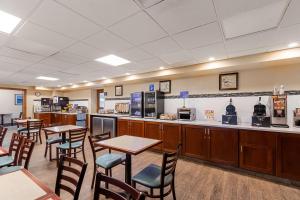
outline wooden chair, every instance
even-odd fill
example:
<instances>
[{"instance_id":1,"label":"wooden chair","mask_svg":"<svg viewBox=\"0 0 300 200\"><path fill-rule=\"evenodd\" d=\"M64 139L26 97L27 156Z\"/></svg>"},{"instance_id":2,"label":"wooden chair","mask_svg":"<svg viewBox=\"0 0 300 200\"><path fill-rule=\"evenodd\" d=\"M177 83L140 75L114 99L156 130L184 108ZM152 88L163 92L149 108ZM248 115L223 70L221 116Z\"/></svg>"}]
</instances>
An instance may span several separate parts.
<instances>
[{"instance_id":1,"label":"wooden chair","mask_svg":"<svg viewBox=\"0 0 300 200\"><path fill-rule=\"evenodd\" d=\"M111 153L111 151L109 148L109 152L100 156L97 157L97 153L106 149L107 148L99 147L101 146L96 146L95 143L104 140L109 139L111 138L111 134L112 133L108 132L101 135L93 136L88 136L89 142L90 143L93 155L94 165L94 170L92 182L91 187L93 190L97 168L100 167L104 169L107 176L109 172L111 177L112 175L112 168L122 163L127 159L124 155L115 153ZM108 187L108 185L105 186Z\"/></svg>"},{"instance_id":2,"label":"wooden chair","mask_svg":"<svg viewBox=\"0 0 300 200\"><path fill-rule=\"evenodd\" d=\"M114 200L125 200L129 199L136 200L143 200L145 199L145 195L126 183L111 177L109 177L101 173L97 173L96 177L96 181L94 195L94 200L99 200L100 194L101 194L107 197L105 198L110 198ZM104 188L101 187L101 182L104 182L106 186L106 184L110 184L117 187L125 192L123 193L117 192Z\"/></svg>"},{"instance_id":3,"label":"wooden chair","mask_svg":"<svg viewBox=\"0 0 300 200\"><path fill-rule=\"evenodd\" d=\"M16 133L13 133L10 144L9 149L9 155L7 156L0 157L0 169L1 167L10 166L14 166L18 165L18 159L20 151L21 147L22 148L24 137Z\"/></svg>"},{"instance_id":4,"label":"wooden chair","mask_svg":"<svg viewBox=\"0 0 300 200\"><path fill-rule=\"evenodd\" d=\"M181 144L177 146L177 151L172 153L166 153L166 151L163 155L162 167L158 166L154 164L151 164L145 168L132 178L132 184L134 188L136 187L136 183L137 183L146 187L150 188L150 194L147 193L146 195L151 198L159 198L162 200L172 192L173 198L175 200L176 200L175 185L175 170L181 147ZM155 189L159 189L159 195L154 195L153 190ZM170 186L169 190L165 193L164 189L169 186Z\"/></svg>"},{"instance_id":5,"label":"wooden chair","mask_svg":"<svg viewBox=\"0 0 300 200\"><path fill-rule=\"evenodd\" d=\"M59 134L51 132L45 130L44 132L45 134L46 143L44 157L46 158L48 151L49 148L49 160L52 161L52 145L57 144L62 144L63 140L61 134ZM58 159L57 157L56 159Z\"/></svg>"},{"instance_id":6,"label":"wooden chair","mask_svg":"<svg viewBox=\"0 0 300 200\"><path fill-rule=\"evenodd\" d=\"M58 147L57 145L56 152L57 157L58 159L61 154L66 155L69 157L73 157L71 156L73 155L75 159L77 157L77 153L82 152L83 156L84 162L86 162L85 152L84 149L85 139L87 131L87 128L84 128L76 130L71 130L69 131L69 135L68 142L61 144ZM73 153L72 151L73 149Z\"/></svg>"},{"instance_id":7,"label":"wooden chair","mask_svg":"<svg viewBox=\"0 0 300 200\"><path fill-rule=\"evenodd\" d=\"M29 139L25 138L23 139L23 143L21 147L18 159L18 166L22 166L26 169L28 169L28 167L31 157L32 153L34 148L35 142Z\"/></svg>"},{"instance_id":8,"label":"wooden chair","mask_svg":"<svg viewBox=\"0 0 300 200\"><path fill-rule=\"evenodd\" d=\"M11 126L15 125L14 124L14 121L17 120L19 120L23 118L23 112L21 112L20 111L19 116L18 118L11 118Z\"/></svg>"},{"instance_id":9,"label":"wooden chair","mask_svg":"<svg viewBox=\"0 0 300 200\"><path fill-rule=\"evenodd\" d=\"M43 120L33 121L28 119L26 128L25 130L21 130L20 132L23 136L25 134L29 140L30 139L32 138L32 140L37 142L39 138L40 142L41 145L42 143L41 133L43 125Z\"/></svg>"},{"instance_id":10,"label":"wooden chair","mask_svg":"<svg viewBox=\"0 0 300 200\"><path fill-rule=\"evenodd\" d=\"M72 199L76 200L78 199L85 173L86 172L87 164L73 158L62 156L60 158L58 171L57 174L56 184L55 188L55 192L59 197L61 189L62 190L64 190L69 193L75 197Z\"/></svg>"},{"instance_id":11,"label":"wooden chair","mask_svg":"<svg viewBox=\"0 0 300 200\"><path fill-rule=\"evenodd\" d=\"M3 142L8 129L3 127L4 126L0 126L0 148L3 144Z\"/></svg>"}]
</instances>

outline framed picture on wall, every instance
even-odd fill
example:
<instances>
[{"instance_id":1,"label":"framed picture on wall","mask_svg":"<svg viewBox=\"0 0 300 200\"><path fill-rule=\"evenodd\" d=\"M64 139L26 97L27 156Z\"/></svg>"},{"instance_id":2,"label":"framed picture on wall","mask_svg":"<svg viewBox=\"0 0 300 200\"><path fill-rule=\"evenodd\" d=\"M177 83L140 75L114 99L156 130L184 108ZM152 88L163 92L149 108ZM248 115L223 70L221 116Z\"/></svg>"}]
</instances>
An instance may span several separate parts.
<instances>
[{"instance_id":1,"label":"framed picture on wall","mask_svg":"<svg viewBox=\"0 0 300 200\"><path fill-rule=\"evenodd\" d=\"M238 88L238 73L229 73L225 74L219 74L219 90L237 90Z\"/></svg>"},{"instance_id":2,"label":"framed picture on wall","mask_svg":"<svg viewBox=\"0 0 300 200\"><path fill-rule=\"evenodd\" d=\"M123 86L121 85L117 85L119 86L115 86L115 96L123 96Z\"/></svg>"},{"instance_id":3,"label":"framed picture on wall","mask_svg":"<svg viewBox=\"0 0 300 200\"><path fill-rule=\"evenodd\" d=\"M23 105L23 94L15 94L15 105Z\"/></svg>"},{"instance_id":4,"label":"framed picture on wall","mask_svg":"<svg viewBox=\"0 0 300 200\"><path fill-rule=\"evenodd\" d=\"M159 91L166 93L171 93L171 80L167 80L163 81L159 81Z\"/></svg>"}]
</instances>

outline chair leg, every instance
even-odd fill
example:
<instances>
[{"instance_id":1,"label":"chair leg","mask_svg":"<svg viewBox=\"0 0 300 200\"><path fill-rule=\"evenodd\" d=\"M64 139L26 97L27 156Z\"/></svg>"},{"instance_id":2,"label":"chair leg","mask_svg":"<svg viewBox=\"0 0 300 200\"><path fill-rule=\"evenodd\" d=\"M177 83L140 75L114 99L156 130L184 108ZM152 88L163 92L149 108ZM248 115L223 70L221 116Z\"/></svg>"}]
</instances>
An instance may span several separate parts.
<instances>
[{"instance_id":1,"label":"chair leg","mask_svg":"<svg viewBox=\"0 0 300 200\"><path fill-rule=\"evenodd\" d=\"M173 178L171 186L173 198L173 200L176 200L176 196L175 187L175 182Z\"/></svg>"},{"instance_id":2,"label":"chair leg","mask_svg":"<svg viewBox=\"0 0 300 200\"><path fill-rule=\"evenodd\" d=\"M86 164L86 159L85 155L84 146L82 146L82 152L84 161Z\"/></svg>"},{"instance_id":3,"label":"chair leg","mask_svg":"<svg viewBox=\"0 0 300 200\"><path fill-rule=\"evenodd\" d=\"M160 191L160 200L163 200L164 199L163 195L164 197L164 188L165 187L161 186Z\"/></svg>"},{"instance_id":4,"label":"chair leg","mask_svg":"<svg viewBox=\"0 0 300 200\"><path fill-rule=\"evenodd\" d=\"M150 188L150 195L153 196L153 188Z\"/></svg>"},{"instance_id":5,"label":"chair leg","mask_svg":"<svg viewBox=\"0 0 300 200\"><path fill-rule=\"evenodd\" d=\"M75 149L74 147L74 158L77 159L76 147Z\"/></svg>"},{"instance_id":6,"label":"chair leg","mask_svg":"<svg viewBox=\"0 0 300 200\"><path fill-rule=\"evenodd\" d=\"M105 175L108 176L108 169L105 169ZM108 183L106 181L105 186L105 188L108 189Z\"/></svg>"},{"instance_id":7,"label":"chair leg","mask_svg":"<svg viewBox=\"0 0 300 200\"><path fill-rule=\"evenodd\" d=\"M93 177L91 187L91 189L93 189L95 180L96 172L96 166L94 166Z\"/></svg>"},{"instance_id":8,"label":"chair leg","mask_svg":"<svg viewBox=\"0 0 300 200\"><path fill-rule=\"evenodd\" d=\"M39 131L38 135L39 135L40 144L42 144L42 142L41 133Z\"/></svg>"},{"instance_id":9,"label":"chair leg","mask_svg":"<svg viewBox=\"0 0 300 200\"><path fill-rule=\"evenodd\" d=\"M136 182L134 181L132 181L132 187L135 188L136 188Z\"/></svg>"},{"instance_id":10,"label":"chair leg","mask_svg":"<svg viewBox=\"0 0 300 200\"><path fill-rule=\"evenodd\" d=\"M48 148L48 144L45 145L45 151L44 156L46 159Z\"/></svg>"},{"instance_id":11,"label":"chair leg","mask_svg":"<svg viewBox=\"0 0 300 200\"><path fill-rule=\"evenodd\" d=\"M112 177L112 168L110 168L109 171L110 177Z\"/></svg>"},{"instance_id":12,"label":"chair leg","mask_svg":"<svg viewBox=\"0 0 300 200\"><path fill-rule=\"evenodd\" d=\"M52 161L52 144L50 144L49 147L49 160Z\"/></svg>"},{"instance_id":13,"label":"chair leg","mask_svg":"<svg viewBox=\"0 0 300 200\"><path fill-rule=\"evenodd\" d=\"M57 162L57 168L59 165L59 148L56 148L56 152Z\"/></svg>"}]
</instances>

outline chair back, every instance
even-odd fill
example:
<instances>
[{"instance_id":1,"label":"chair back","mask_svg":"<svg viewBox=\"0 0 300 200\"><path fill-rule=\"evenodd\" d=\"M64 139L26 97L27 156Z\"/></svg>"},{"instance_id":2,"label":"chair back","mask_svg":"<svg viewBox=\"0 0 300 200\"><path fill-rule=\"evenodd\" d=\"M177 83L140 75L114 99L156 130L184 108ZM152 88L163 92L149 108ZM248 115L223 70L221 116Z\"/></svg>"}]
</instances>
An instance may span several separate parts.
<instances>
[{"instance_id":1,"label":"chair back","mask_svg":"<svg viewBox=\"0 0 300 200\"><path fill-rule=\"evenodd\" d=\"M43 120L27 120L27 130L29 131L34 129L38 129L40 132L43 126Z\"/></svg>"},{"instance_id":2,"label":"chair back","mask_svg":"<svg viewBox=\"0 0 300 200\"><path fill-rule=\"evenodd\" d=\"M170 152L165 152L163 155L162 169L161 174L161 185L164 186L164 181L166 176L171 175L173 175L173 179L174 178L177 162L181 148L182 145L180 143L177 147L177 148L176 152L168 153Z\"/></svg>"},{"instance_id":3,"label":"chair back","mask_svg":"<svg viewBox=\"0 0 300 200\"><path fill-rule=\"evenodd\" d=\"M35 142L29 139L25 138L23 139L23 143L21 147L19 156L18 161L18 165L21 166L23 165L25 169L28 169L28 167L31 157L32 153L34 148ZM24 161L24 166L23 164Z\"/></svg>"},{"instance_id":4,"label":"chair back","mask_svg":"<svg viewBox=\"0 0 300 200\"><path fill-rule=\"evenodd\" d=\"M74 200L78 200L82 184L86 170L87 166L87 163L84 163L79 160L73 158L62 156L61 155L57 175L55 190L56 195L60 195L60 190L64 190L72 195Z\"/></svg>"},{"instance_id":5,"label":"chair back","mask_svg":"<svg viewBox=\"0 0 300 200\"><path fill-rule=\"evenodd\" d=\"M126 183L114 178L110 177L107 176L99 172L98 172L96 176L96 181L94 193L94 200L99 200L100 194L101 194L107 197L105 198L110 198L114 200L125 200L129 199L138 200L143 200L145 199L145 195ZM114 186L124 191L125 191L127 197L124 197L124 196L120 194L120 192L115 191L101 187L101 182L103 182Z\"/></svg>"},{"instance_id":6,"label":"chair back","mask_svg":"<svg viewBox=\"0 0 300 200\"><path fill-rule=\"evenodd\" d=\"M96 153L101 151L105 149L106 149L106 148L99 146L95 145L95 143L101 141L106 140L111 138L111 133L109 132L99 135L89 136L88 135L88 139L92 150L93 156L94 161L95 161L97 156Z\"/></svg>"},{"instance_id":7,"label":"chair back","mask_svg":"<svg viewBox=\"0 0 300 200\"><path fill-rule=\"evenodd\" d=\"M0 126L0 146L4 145L3 144L4 139L7 132L7 128L5 128L2 126Z\"/></svg>"},{"instance_id":8,"label":"chair back","mask_svg":"<svg viewBox=\"0 0 300 200\"><path fill-rule=\"evenodd\" d=\"M82 142L84 146L84 143L87 131L87 128L83 128L81 129L73 130L69 130L69 144L71 149L71 143L78 142Z\"/></svg>"},{"instance_id":9,"label":"chair back","mask_svg":"<svg viewBox=\"0 0 300 200\"><path fill-rule=\"evenodd\" d=\"M23 112L20 112L19 115L19 119L22 119L23 117Z\"/></svg>"},{"instance_id":10,"label":"chair back","mask_svg":"<svg viewBox=\"0 0 300 200\"><path fill-rule=\"evenodd\" d=\"M21 147L22 147L23 143L24 137L16 133L13 133L10 144L9 149L9 154L10 156L14 156L14 158L13 165L17 165L18 163L18 159Z\"/></svg>"}]
</instances>

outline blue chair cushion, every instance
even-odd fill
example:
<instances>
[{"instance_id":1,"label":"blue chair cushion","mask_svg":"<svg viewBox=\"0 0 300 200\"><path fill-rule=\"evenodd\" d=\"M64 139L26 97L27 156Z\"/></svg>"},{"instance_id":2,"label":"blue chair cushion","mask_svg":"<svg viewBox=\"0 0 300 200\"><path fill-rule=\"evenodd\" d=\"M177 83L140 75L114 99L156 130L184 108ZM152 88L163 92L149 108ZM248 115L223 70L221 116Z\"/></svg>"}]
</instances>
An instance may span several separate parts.
<instances>
[{"instance_id":1,"label":"blue chair cushion","mask_svg":"<svg viewBox=\"0 0 300 200\"><path fill-rule=\"evenodd\" d=\"M12 156L2 156L4 157L0 157L0 167L7 166L13 163L14 159Z\"/></svg>"},{"instance_id":2,"label":"blue chair cushion","mask_svg":"<svg viewBox=\"0 0 300 200\"><path fill-rule=\"evenodd\" d=\"M111 153L107 153L107 154L102 155L97 158L96 159L96 164L101 167L105 169L109 169L125 161L125 156L124 156L120 154Z\"/></svg>"},{"instance_id":3,"label":"blue chair cushion","mask_svg":"<svg viewBox=\"0 0 300 200\"><path fill-rule=\"evenodd\" d=\"M83 145L81 141L77 142L75 142L71 143L71 148L78 148L82 146ZM65 142L67 143L64 143L58 146L58 148L65 149L69 149L69 142Z\"/></svg>"},{"instance_id":4,"label":"blue chair cushion","mask_svg":"<svg viewBox=\"0 0 300 200\"><path fill-rule=\"evenodd\" d=\"M17 171L21 169L23 169L23 167L21 166L11 166L9 167L1 168L0 171L0 175L6 174L12 172Z\"/></svg>"},{"instance_id":5,"label":"blue chair cushion","mask_svg":"<svg viewBox=\"0 0 300 200\"><path fill-rule=\"evenodd\" d=\"M62 138L63 137L50 137L52 138L48 138L46 141L47 145L48 144L58 143L63 141Z\"/></svg>"},{"instance_id":6,"label":"blue chair cushion","mask_svg":"<svg viewBox=\"0 0 300 200\"><path fill-rule=\"evenodd\" d=\"M153 188L159 188L161 184L161 167L154 164L151 164L145 168L132 178L132 180L142 185ZM173 178L173 176L174 175L170 174L166 176L164 182L164 186L166 186L170 184Z\"/></svg>"},{"instance_id":7,"label":"blue chair cushion","mask_svg":"<svg viewBox=\"0 0 300 200\"><path fill-rule=\"evenodd\" d=\"M25 127L21 127L16 130L19 132L27 131L27 128Z\"/></svg>"}]
</instances>

